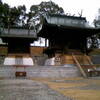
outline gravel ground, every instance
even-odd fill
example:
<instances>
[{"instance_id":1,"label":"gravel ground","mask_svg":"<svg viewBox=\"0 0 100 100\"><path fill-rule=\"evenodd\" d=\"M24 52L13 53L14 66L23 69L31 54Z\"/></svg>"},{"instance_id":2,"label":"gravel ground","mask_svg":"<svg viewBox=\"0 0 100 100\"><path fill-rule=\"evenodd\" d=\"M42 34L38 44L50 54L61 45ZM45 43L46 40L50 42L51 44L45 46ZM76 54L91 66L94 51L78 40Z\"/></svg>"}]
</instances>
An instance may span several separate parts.
<instances>
[{"instance_id":1,"label":"gravel ground","mask_svg":"<svg viewBox=\"0 0 100 100\"><path fill-rule=\"evenodd\" d=\"M5 80L0 80L0 100L72 100L71 98L67 97L66 97L63 95L51 89L46 85L42 83L26 79L3 79Z\"/></svg>"}]
</instances>

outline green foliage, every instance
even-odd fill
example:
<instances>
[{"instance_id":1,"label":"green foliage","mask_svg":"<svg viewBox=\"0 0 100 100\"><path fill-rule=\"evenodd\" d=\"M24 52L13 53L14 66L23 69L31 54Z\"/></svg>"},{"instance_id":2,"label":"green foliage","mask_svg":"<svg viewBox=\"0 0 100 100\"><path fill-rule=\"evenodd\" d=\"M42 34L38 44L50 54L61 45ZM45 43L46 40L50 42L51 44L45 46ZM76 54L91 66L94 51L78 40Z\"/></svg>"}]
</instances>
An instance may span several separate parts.
<instances>
[{"instance_id":1,"label":"green foliage","mask_svg":"<svg viewBox=\"0 0 100 100\"><path fill-rule=\"evenodd\" d=\"M29 16L27 17L29 17L27 22L29 23L30 22L34 24L32 25L35 25L35 28L37 32L39 29L39 27L41 27L43 20L43 16L47 16L49 14L64 14L64 12L63 8L58 6L58 5L51 1L47 1L49 2L42 2L38 5L32 5L30 8Z\"/></svg>"},{"instance_id":2,"label":"green foliage","mask_svg":"<svg viewBox=\"0 0 100 100\"><path fill-rule=\"evenodd\" d=\"M58 5L51 1L47 2L41 2L39 6L40 8L40 12L43 12L53 14L60 14L64 13L63 8L59 7Z\"/></svg>"},{"instance_id":3,"label":"green foliage","mask_svg":"<svg viewBox=\"0 0 100 100\"><path fill-rule=\"evenodd\" d=\"M98 39L99 34L95 34L97 35L94 35L90 37L89 36L88 42L90 46L89 47L90 49L99 48L99 37Z\"/></svg>"},{"instance_id":4,"label":"green foliage","mask_svg":"<svg viewBox=\"0 0 100 100\"><path fill-rule=\"evenodd\" d=\"M17 26L20 21L23 21L23 19L25 19L25 14L26 14L26 8L24 4L23 6L13 7L12 8L9 5L5 3L0 3L0 21L2 21L3 24L4 24L4 27L11 27L11 26ZM21 16L22 16L22 17ZM21 17L21 18L20 17Z\"/></svg>"},{"instance_id":5,"label":"green foliage","mask_svg":"<svg viewBox=\"0 0 100 100\"><path fill-rule=\"evenodd\" d=\"M100 39L100 33L95 35L91 37L90 37L92 42L91 43L90 49L91 48L99 48L100 44L99 45L100 41L99 43ZM95 27L96 28L100 28L100 15L99 17L100 13L99 15L100 11L98 14L98 17L95 19L94 19L93 23Z\"/></svg>"},{"instance_id":6,"label":"green foliage","mask_svg":"<svg viewBox=\"0 0 100 100\"><path fill-rule=\"evenodd\" d=\"M8 4L4 3L3 4L0 0L0 24L2 20L2 22L4 26L5 27L9 27L7 28L19 26L24 27L26 27L30 29L30 28L34 28L35 31L39 31L37 30L41 27L43 20L43 16L45 16L49 14L62 14L64 13L63 9L53 2L51 1L46 2L42 2L38 5L32 5L30 8L30 12L26 13L26 9L25 5L20 6L16 7L10 7Z\"/></svg>"},{"instance_id":7,"label":"green foliage","mask_svg":"<svg viewBox=\"0 0 100 100\"><path fill-rule=\"evenodd\" d=\"M51 1L47 1L49 2L42 2L38 5L32 5L30 8L31 13L42 15L47 14L63 14L64 12L63 8L58 6L58 5Z\"/></svg>"}]
</instances>

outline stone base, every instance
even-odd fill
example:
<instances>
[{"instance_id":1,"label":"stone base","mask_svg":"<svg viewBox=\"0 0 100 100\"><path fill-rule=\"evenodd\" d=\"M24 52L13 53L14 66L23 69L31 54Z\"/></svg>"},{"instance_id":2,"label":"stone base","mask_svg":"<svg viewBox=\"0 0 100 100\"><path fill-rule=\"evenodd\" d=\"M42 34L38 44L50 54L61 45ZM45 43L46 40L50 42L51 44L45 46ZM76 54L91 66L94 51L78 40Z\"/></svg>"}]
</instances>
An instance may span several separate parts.
<instances>
[{"instance_id":1,"label":"stone base","mask_svg":"<svg viewBox=\"0 0 100 100\"><path fill-rule=\"evenodd\" d=\"M17 57L19 58L15 57L6 57L4 61L4 65L34 65L34 63L31 57Z\"/></svg>"}]
</instances>

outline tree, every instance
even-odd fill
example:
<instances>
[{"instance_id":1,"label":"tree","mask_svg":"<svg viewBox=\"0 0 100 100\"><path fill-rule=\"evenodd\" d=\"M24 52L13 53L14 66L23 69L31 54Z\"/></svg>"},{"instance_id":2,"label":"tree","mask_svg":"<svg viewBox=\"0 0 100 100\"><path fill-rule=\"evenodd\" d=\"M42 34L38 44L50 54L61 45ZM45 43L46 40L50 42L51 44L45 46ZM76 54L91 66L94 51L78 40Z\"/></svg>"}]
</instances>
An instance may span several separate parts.
<instances>
[{"instance_id":1,"label":"tree","mask_svg":"<svg viewBox=\"0 0 100 100\"><path fill-rule=\"evenodd\" d=\"M1 0L0 1L0 33L1 33L3 25L3 18L2 20L3 12L3 4Z\"/></svg>"},{"instance_id":2,"label":"tree","mask_svg":"<svg viewBox=\"0 0 100 100\"><path fill-rule=\"evenodd\" d=\"M58 5L51 1L47 2L42 2L38 5L32 5L30 8L30 12L28 13L26 13L26 9L25 5L20 6L16 7L10 7L8 4L0 2L0 15L2 15L2 22L4 23L4 27L6 27L19 26L24 27L24 26L29 28L30 30L31 28L35 30L36 33L41 27L43 19L43 17L48 15L49 14L63 14L64 12L61 6L60 8Z\"/></svg>"},{"instance_id":3,"label":"tree","mask_svg":"<svg viewBox=\"0 0 100 100\"><path fill-rule=\"evenodd\" d=\"M2 3L2 0L0 0L0 3Z\"/></svg>"},{"instance_id":4,"label":"tree","mask_svg":"<svg viewBox=\"0 0 100 100\"><path fill-rule=\"evenodd\" d=\"M100 44L99 45L100 37L100 33L92 36L91 36L89 40L90 48L99 48ZM95 27L96 28L100 28L100 9L98 10L98 14L97 18L95 18L93 22Z\"/></svg>"},{"instance_id":5,"label":"tree","mask_svg":"<svg viewBox=\"0 0 100 100\"><path fill-rule=\"evenodd\" d=\"M38 5L32 5L30 8L29 16L28 17L28 22L27 20L28 24L30 21L31 25L33 22L33 27L35 28L36 32L39 31L39 27L40 29L43 21L43 17L48 15L49 14L64 14L64 12L63 8L58 6L58 5L51 1L47 1L49 2L42 2Z\"/></svg>"},{"instance_id":6,"label":"tree","mask_svg":"<svg viewBox=\"0 0 100 100\"><path fill-rule=\"evenodd\" d=\"M40 12L44 13L45 12L47 14L63 14L64 12L63 8L58 6L58 5L51 1L47 2L41 2L39 6L40 8Z\"/></svg>"},{"instance_id":7,"label":"tree","mask_svg":"<svg viewBox=\"0 0 100 100\"><path fill-rule=\"evenodd\" d=\"M0 2L0 15L2 15L3 11L3 5L1 0Z\"/></svg>"},{"instance_id":8,"label":"tree","mask_svg":"<svg viewBox=\"0 0 100 100\"><path fill-rule=\"evenodd\" d=\"M98 9L98 14L96 18L95 18L93 22L95 27L100 27L100 9Z\"/></svg>"},{"instance_id":9,"label":"tree","mask_svg":"<svg viewBox=\"0 0 100 100\"><path fill-rule=\"evenodd\" d=\"M88 44L90 49L99 48L99 39L98 35L94 35L88 38Z\"/></svg>"},{"instance_id":10,"label":"tree","mask_svg":"<svg viewBox=\"0 0 100 100\"><path fill-rule=\"evenodd\" d=\"M21 6L9 8L9 24L12 26L19 26L20 24L21 27L24 26L25 23L24 22L26 14L26 8L24 4L23 6Z\"/></svg>"},{"instance_id":11,"label":"tree","mask_svg":"<svg viewBox=\"0 0 100 100\"><path fill-rule=\"evenodd\" d=\"M26 9L25 5L21 6L18 6L19 18L19 24L21 24L21 26L25 26L25 22L26 14Z\"/></svg>"},{"instance_id":12,"label":"tree","mask_svg":"<svg viewBox=\"0 0 100 100\"><path fill-rule=\"evenodd\" d=\"M8 4L0 2L0 17L2 20L3 25L4 23L4 27L7 27L18 26L21 22L23 27L24 24L24 21L26 13L26 9L25 5L16 7L12 7L12 9Z\"/></svg>"},{"instance_id":13,"label":"tree","mask_svg":"<svg viewBox=\"0 0 100 100\"><path fill-rule=\"evenodd\" d=\"M8 21L9 9L9 5L5 3L3 4L2 2L1 7L1 11L0 9L2 23L5 25L3 26L7 26L8 25Z\"/></svg>"}]
</instances>

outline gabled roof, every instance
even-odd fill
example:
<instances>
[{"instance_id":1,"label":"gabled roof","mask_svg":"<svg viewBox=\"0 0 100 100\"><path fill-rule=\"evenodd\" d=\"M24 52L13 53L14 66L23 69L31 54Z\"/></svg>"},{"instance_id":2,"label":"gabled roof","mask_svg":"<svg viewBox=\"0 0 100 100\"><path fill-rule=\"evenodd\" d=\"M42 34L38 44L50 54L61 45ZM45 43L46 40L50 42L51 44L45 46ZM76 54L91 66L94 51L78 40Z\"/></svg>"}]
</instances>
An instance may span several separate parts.
<instances>
[{"instance_id":1,"label":"gabled roof","mask_svg":"<svg viewBox=\"0 0 100 100\"><path fill-rule=\"evenodd\" d=\"M56 36L60 34L63 36L63 35L67 35L66 36L70 34L73 35L85 35L83 36L88 37L92 35L96 34L100 32L100 29L98 28L90 27L88 23L87 22L85 17L80 17L70 16L62 15L58 15L52 14L54 15L48 15L48 16L44 18L44 22L42 28L38 34L38 36L44 37L46 38L50 38L48 37L53 35L52 34Z\"/></svg>"},{"instance_id":2,"label":"gabled roof","mask_svg":"<svg viewBox=\"0 0 100 100\"><path fill-rule=\"evenodd\" d=\"M65 26L69 26L82 27L87 27L88 25L85 17L69 16L65 15L51 14L47 16L46 19L47 23L50 24L58 25L61 26L59 25Z\"/></svg>"}]
</instances>

